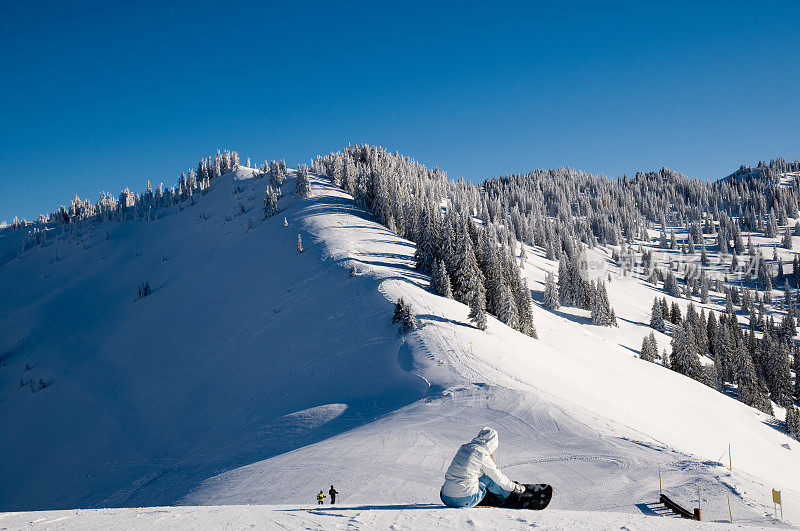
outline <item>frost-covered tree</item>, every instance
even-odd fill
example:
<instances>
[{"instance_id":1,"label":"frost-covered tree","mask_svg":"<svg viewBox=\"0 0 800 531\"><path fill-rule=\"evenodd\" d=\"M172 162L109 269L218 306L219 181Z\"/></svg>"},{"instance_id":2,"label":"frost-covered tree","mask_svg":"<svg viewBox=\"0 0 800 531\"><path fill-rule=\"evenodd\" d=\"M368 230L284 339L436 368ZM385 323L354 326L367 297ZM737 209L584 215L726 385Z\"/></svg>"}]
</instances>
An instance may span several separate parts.
<instances>
[{"instance_id":1,"label":"frost-covered tree","mask_svg":"<svg viewBox=\"0 0 800 531\"><path fill-rule=\"evenodd\" d=\"M268 219L276 214L278 209L278 195L270 185L266 191L266 196L264 202L264 219Z\"/></svg>"},{"instance_id":2,"label":"frost-covered tree","mask_svg":"<svg viewBox=\"0 0 800 531\"><path fill-rule=\"evenodd\" d=\"M309 197L311 189L310 186L310 182L308 168L305 164L301 164L296 173L295 194L301 198Z\"/></svg>"},{"instance_id":3,"label":"frost-covered tree","mask_svg":"<svg viewBox=\"0 0 800 531\"><path fill-rule=\"evenodd\" d=\"M497 316L500 321L515 329L519 328L519 314L514 296L513 295L510 288L506 286L501 296L498 309Z\"/></svg>"},{"instance_id":4,"label":"frost-covered tree","mask_svg":"<svg viewBox=\"0 0 800 531\"><path fill-rule=\"evenodd\" d=\"M562 258L559 262L558 283L557 289L560 299L560 304L568 306L573 304L575 299L574 295L574 291L571 280L571 274L568 265L567 260Z\"/></svg>"},{"instance_id":5,"label":"frost-covered tree","mask_svg":"<svg viewBox=\"0 0 800 531\"><path fill-rule=\"evenodd\" d=\"M546 308L553 310L559 309L560 305L558 286L552 273L548 273L546 276L544 294L543 299L543 303Z\"/></svg>"},{"instance_id":6,"label":"frost-covered tree","mask_svg":"<svg viewBox=\"0 0 800 531\"><path fill-rule=\"evenodd\" d=\"M682 293L679 285L675 276L670 269L668 270L664 282L664 289L666 292L674 297L681 297Z\"/></svg>"},{"instance_id":7,"label":"frost-covered tree","mask_svg":"<svg viewBox=\"0 0 800 531\"><path fill-rule=\"evenodd\" d=\"M283 184L286 178L286 166L284 161L282 160L278 162L273 160L269 165L269 170L268 168L269 175L270 185L276 188L280 188Z\"/></svg>"},{"instance_id":8,"label":"frost-covered tree","mask_svg":"<svg viewBox=\"0 0 800 531\"><path fill-rule=\"evenodd\" d=\"M651 334L644 336L642 346L640 353L640 358L646 361L654 362L658 355L658 347L657 342L655 336L653 332L649 333Z\"/></svg>"},{"instance_id":9,"label":"frost-covered tree","mask_svg":"<svg viewBox=\"0 0 800 531\"><path fill-rule=\"evenodd\" d=\"M699 350L697 346L695 336L687 319L682 325L675 328L671 342L672 350L669 361L669 365L672 370L699 381L703 381L703 372L699 356Z\"/></svg>"},{"instance_id":10,"label":"frost-covered tree","mask_svg":"<svg viewBox=\"0 0 800 531\"><path fill-rule=\"evenodd\" d=\"M300 234L298 234L297 241L297 251L298 253L302 253L304 250L302 243L302 239Z\"/></svg>"},{"instance_id":11,"label":"frost-covered tree","mask_svg":"<svg viewBox=\"0 0 800 531\"><path fill-rule=\"evenodd\" d=\"M764 372L766 383L770 392L770 398L779 405L784 407L792 403L792 392L790 368L790 361L785 341L780 340L771 341L769 335L766 333L761 343L765 346L762 353L762 358L764 366Z\"/></svg>"},{"instance_id":12,"label":"frost-covered tree","mask_svg":"<svg viewBox=\"0 0 800 531\"><path fill-rule=\"evenodd\" d=\"M396 324L398 323L401 325L399 331L401 333L405 333L419 328L419 323L417 317L412 311L411 307L406 303L402 297L401 297L395 305L392 322Z\"/></svg>"},{"instance_id":13,"label":"frost-covered tree","mask_svg":"<svg viewBox=\"0 0 800 531\"><path fill-rule=\"evenodd\" d=\"M470 310L468 317L475 325L479 330L486 330L487 326L487 316L486 309L485 292L482 285L478 285L474 290L469 293L469 306Z\"/></svg>"},{"instance_id":14,"label":"frost-covered tree","mask_svg":"<svg viewBox=\"0 0 800 531\"><path fill-rule=\"evenodd\" d=\"M519 314L519 326L517 330L537 340L538 336L537 331L533 321L532 306L532 302L529 288L526 280L523 278L517 287L515 294L517 307Z\"/></svg>"},{"instance_id":15,"label":"frost-covered tree","mask_svg":"<svg viewBox=\"0 0 800 531\"><path fill-rule=\"evenodd\" d=\"M786 409L786 413L785 424L787 432L790 436L800 441L800 413L794 405L789 405Z\"/></svg>"},{"instance_id":16,"label":"frost-covered tree","mask_svg":"<svg viewBox=\"0 0 800 531\"><path fill-rule=\"evenodd\" d=\"M650 327L654 329L663 333L666 329L666 325L663 317L662 308L660 303L657 297L654 299L651 311Z\"/></svg>"},{"instance_id":17,"label":"frost-covered tree","mask_svg":"<svg viewBox=\"0 0 800 531\"><path fill-rule=\"evenodd\" d=\"M616 326L616 319L608 298L606 287L604 282L598 281L594 287L592 295L591 316L592 323L602 326Z\"/></svg>"},{"instance_id":18,"label":"frost-covered tree","mask_svg":"<svg viewBox=\"0 0 800 531\"><path fill-rule=\"evenodd\" d=\"M431 275L431 288L439 295L449 298L453 297L449 275L443 260L439 260Z\"/></svg>"}]
</instances>

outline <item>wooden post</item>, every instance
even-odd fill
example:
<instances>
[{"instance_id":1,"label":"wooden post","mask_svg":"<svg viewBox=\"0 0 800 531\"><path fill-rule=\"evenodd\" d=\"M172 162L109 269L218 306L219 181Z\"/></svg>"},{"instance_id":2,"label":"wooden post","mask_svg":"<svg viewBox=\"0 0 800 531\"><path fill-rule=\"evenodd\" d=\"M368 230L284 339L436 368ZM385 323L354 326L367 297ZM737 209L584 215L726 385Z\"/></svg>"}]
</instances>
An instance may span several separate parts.
<instances>
[{"instance_id":1,"label":"wooden post","mask_svg":"<svg viewBox=\"0 0 800 531\"><path fill-rule=\"evenodd\" d=\"M728 500L729 512L730 522L733 523L732 514L730 503L730 498L728 494Z\"/></svg>"},{"instance_id":2,"label":"wooden post","mask_svg":"<svg viewBox=\"0 0 800 531\"><path fill-rule=\"evenodd\" d=\"M659 493L661 497L662 491L662 484L661 475L660 464L658 464L659 480Z\"/></svg>"},{"instance_id":3,"label":"wooden post","mask_svg":"<svg viewBox=\"0 0 800 531\"><path fill-rule=\"evenodd\" d=\"M732 470L732 461L731 450L731 446L729 442L729 470Z\"/></svg>"},{"instance_id":4,"label":"wooden post","mask_svg":"<svg viewBox=\"0 0 800 531\"><path fill-rule=\"evenodd\" d=\"M698 483L697 487L698 493L698 506L695 515L697 520L700 521L701 519L701 504L700 491L700 487Z\"/></svg>"}]
</instances>

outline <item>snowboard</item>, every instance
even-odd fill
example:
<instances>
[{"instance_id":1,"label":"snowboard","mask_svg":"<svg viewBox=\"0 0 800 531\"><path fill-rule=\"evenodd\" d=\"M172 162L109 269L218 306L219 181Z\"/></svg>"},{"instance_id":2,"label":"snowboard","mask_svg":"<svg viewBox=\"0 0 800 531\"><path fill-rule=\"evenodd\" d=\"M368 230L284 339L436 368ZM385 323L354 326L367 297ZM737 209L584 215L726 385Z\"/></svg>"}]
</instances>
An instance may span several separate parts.
<instances>
[{"instance_id":1,"label":"snowboard","mask_svg":"<svg viewBox=\"0 0 800 531\"><path fill-rule=\"evenodd\" d=\"M547 507L552 498L553 490L552 486L547 484L522 484L525 488L525 492L514 499L507 500L506 507L537 510L541 510Z\"/></svg>"},{"instance_id":2,"label":"snowboard","mask_svg":"<svg viewBox=\"0 0 800 531\"><path fill-rule=\"evenodd\" d=\"M499 507L517 509L522 509L541 510L547 507L551 500L553 491L552 486L545 484L522 484L525 488L525 492L519 495L513 494L504 500L499 496L487 491L483 499L476 505L487 507Z\"/></svg>"}]
</instances>

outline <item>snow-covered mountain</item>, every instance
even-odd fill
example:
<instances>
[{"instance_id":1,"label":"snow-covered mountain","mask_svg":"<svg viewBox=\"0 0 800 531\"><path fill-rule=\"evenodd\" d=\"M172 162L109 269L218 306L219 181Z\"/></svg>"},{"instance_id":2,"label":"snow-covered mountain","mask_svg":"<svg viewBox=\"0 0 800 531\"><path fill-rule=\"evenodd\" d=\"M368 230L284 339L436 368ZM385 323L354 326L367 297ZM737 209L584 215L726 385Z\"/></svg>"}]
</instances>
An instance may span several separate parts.
<instances>
[{"instance_id":1,"label":"snow-covered mountain","mask_svg":"<svg viewBox=\"0 0 800 531\"><path fill-rule=\"evenodd\" d=\"M415 244L391 231L326 176L311 174L309 198L295 196L295 172L290 169L276 215L263 219L264 199L270 180L257 170L241 167L210 182L201 197L161 208L150 219L91 221L57 226L46 239L21 251L27 228L0 230L0 420L7 428L0 440L0 511L155 505L309 504L318 490L334 483L344 503L366 505L437 504L443 473L458 446L489 424L501 433L497 462L515 480L553 483L556 492L550 510L658 515L659 478L672 497L695 506L699 489L705 519L772 525L771 488L783 490L786 520L800 525L800 443L786 435L779 421L715 389L638 357L655 295L686 308L687 300L666 295L637 274L623 274L609 245L594 248L596 262L611 279L607 292L619 326L595 326L588 311L565 306L551 310L543 304L546 275L560 270L544 248L525 245L522 274L533 294L532 312L538 339L522 333L490 315L484 332L468 319L469 307L430 290L430 277L415 268ZM402 297L419 319L419 327L403 335L392 322L393 304ZM726 300L715 292L702 307L722 312ZM656 332L659 351L670 349L670 336ZM656 230L643 245L657 248Z\"/></svg>"}]
</instances>

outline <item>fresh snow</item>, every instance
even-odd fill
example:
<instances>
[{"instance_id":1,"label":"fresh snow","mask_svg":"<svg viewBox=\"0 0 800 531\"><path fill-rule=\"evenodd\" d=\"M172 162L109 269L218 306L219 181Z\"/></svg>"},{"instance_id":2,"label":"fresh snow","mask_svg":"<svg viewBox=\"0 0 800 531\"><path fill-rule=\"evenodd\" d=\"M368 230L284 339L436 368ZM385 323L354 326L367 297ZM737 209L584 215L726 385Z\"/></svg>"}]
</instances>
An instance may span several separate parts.
<instances>
[{"instance_id":1,"label":"fresh snow","mask_svg":"<svg viewBox=\"0 0 800 531\"><path fill-rule=\"evenodd\" d=\"M665 492L688 508L696 505L698 485L705 520L729 521L728 502L736 525L774 526L770 490L783 490L786 520L800 525L800 444L777 428L775 420L690 379L636 358L656 291L636 278L614 280L608 290L620 328L591 326L586 312L565 308L552 312L540 306L545 274L558 266L529 247L524 272L534 293L534 319L540 339L526 337L490 317L486 333L469 325L466 306L428 292L428 279L413 268L414 245L390 232L327 180L312 175L312 196L303 200L293 199L294 180L287 181L276 217L260 221L266 181L244 168L214 181L210 193L191 206L173 207L157 221L91 223L72 244L69 236L17 255L20 231L0 233L0 395L0 423L13 427L0 438L0 510L183 504L194 507L0 514L0 526L22 527L39 518L42 525L84 527L326 526L404 527L509 528L536 525L563 529L624 526L646 528L702 525L668 517L657 504L659 467ZM552 507L541 513L440 509L437 492L454 451L486 424L499 430L498 465L515 480L554 484ZM392 304L401 296L411 305L423 327L402 337L391 323ZM310 507L317 492L334 484L348 507ZM49 382L45 390L19 389L19 378ZM136 301L137 285L148 279L153 294ZM656 333L660 350L668 347L669 337ZM727 469L728 444L732 447L733 471ZM236 216L239 200L246 206L245 216ZM296 253L298 233L306 250Z\"/></svg>"},{"instance_id":2,"label":"fresh snow","mask_svg":"<svg viewBox=\"0 0 800 531\"><path fill-rule=\"evenodd\" d=\"M425 529L458 530L469 528L514 530L541 527L547 529L568 531L584 529L629 529L644 530L679 529L708 529L708 525L666 514L659 518L624 513L551 510L537 512L490 508L477 508L469 510L447 508L442 505L424 504L398 505L340 505L332 506L259 505L188 507L158 507L127 509L100 509L10 513L0 514L0 529L133 529L237 529L254 528L272 530L299 529ZM724 524L714 524L713 530L748 529L752 526Z\"/></svg>"}]
</instances>

